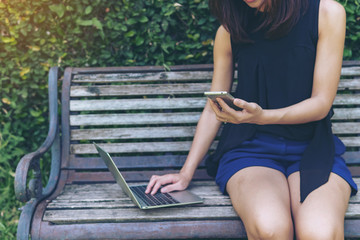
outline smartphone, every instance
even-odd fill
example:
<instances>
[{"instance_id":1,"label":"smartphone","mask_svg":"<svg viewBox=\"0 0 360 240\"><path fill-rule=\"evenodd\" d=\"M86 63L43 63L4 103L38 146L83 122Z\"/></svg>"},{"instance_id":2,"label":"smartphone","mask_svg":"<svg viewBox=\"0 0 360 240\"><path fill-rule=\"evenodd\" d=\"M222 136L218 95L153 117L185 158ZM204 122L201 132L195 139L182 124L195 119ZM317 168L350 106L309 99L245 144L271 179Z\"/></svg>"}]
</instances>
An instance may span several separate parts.
<instances>
[{"instance_id":1,"label":"smartphone","mask_svg":"<svg viewBox=\"0 0 360 240\"><path fill-rule=\"evenodd\" d=\"M208 92L204 92L205 97L206 96L213 101L217 103L216 98L220 98L230 107L236 110L243 110L234 104L233 102L234 98L232 95L225 91L210 91Z\"/></svg>"}]
</instances>

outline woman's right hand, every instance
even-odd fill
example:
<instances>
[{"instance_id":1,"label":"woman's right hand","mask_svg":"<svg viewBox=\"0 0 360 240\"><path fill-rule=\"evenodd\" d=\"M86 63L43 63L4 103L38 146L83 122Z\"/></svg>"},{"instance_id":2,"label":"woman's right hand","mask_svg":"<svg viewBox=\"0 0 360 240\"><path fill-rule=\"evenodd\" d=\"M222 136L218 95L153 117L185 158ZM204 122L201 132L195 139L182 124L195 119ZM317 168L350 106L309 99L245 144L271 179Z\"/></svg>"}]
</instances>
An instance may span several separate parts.
<instances>
[{"instance_id":1,"label":"woman's right hand","mask_svg":"<svg viewBox=\"0 0 360 240\"><path fill-rule=\"evenodd\" d=\"M147 194L151 193L152 195L156 193L162 186L161 191L163 193L174 191L179 191L183 190L187 188L191 180L191 178L185 176L185 175L181 173L178 173L174 174L168 174L160 176L156 175L154 175L151 177L145 192Z\"/></svg>"}]
</instances>

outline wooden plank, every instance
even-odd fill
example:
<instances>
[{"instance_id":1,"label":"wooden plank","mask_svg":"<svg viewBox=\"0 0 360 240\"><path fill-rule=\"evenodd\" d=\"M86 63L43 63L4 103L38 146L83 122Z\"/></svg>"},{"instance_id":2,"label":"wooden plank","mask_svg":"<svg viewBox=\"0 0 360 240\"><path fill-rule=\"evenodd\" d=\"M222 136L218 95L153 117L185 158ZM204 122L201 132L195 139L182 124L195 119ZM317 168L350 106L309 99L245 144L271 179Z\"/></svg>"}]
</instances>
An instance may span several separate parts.
<instances>
[{"instance_id":1,"label":"wooden plank","mask_svg":"<svg viewBox=\"0 0 360 240\"><path fill-rule=\"evenodd\" d=\"M49 224L48 222L41 222L37 226L42 229L41 237L35 239L49 240L53 240L55 235L62 239L84 239L84 236L89 237L90 235L93 240L98 239L102 240L107 239L127 239L125 240L142 239L146 240L153 239L238 239L246 239L246 234L244 226L239 219L237 220L214 220L185 221L151 222L105 223L82 224L60 225ZM353 227L349 227L346 224L346 229L351 235L354 231Z\"/></svg>"},{"instance_id":2,"label":"wooden plank","mask_svg":"<svg viewBox=\"0 0 360 240\"><path fill-rule=\"evenodd\" d=\"M97 74L75 75L72 81L76 83L90 83L88 82L97 83L105 83L128 82L143 82L166 81L172 82L174 81L178 82L179 81L194 81L192 80L201 81L208 81L212 79L213 71L180 71L178 72L155 72L133 73L119 73Z\"/></svg>"},{"instance_id":3,"label":"wooden plank","mask_svg":"<svg viewBox=\"0 0 360 240\"><path fill-rule=\"evenodd\" d=\"M339 83L338 90L359 90L360 88L360 78L356 77L358 78L350 79L341 79Z\"/></svg>"},{"instance_id":4,"label":"wooden plank","mask_svg":"<svg viewBox=\"0 0 360 240\"><path fill-rule=\"evenodd\" d=\"M118 167L124 169L148 169L151 167L152 169L167 168L181 168L185 161L187 156L187 152L183 154L173 155L166 154L158 155L153 155L149 156L145 154L138 156L122 156L113 156L113 159ZM107 169L106 165L100 157L82 157L75 155L70 155L70 159L68 168L71 169L84 170L93 169L102 170ZM201 162L200 167L202 167L205 165Z\"/></svg>"},{"instance_id":5,"label":"wooden plank","mask_svg":"<svg viewBox=\"0 0 360 240\"><path fill-rule=\"evenodd\" d=\"M335 98L333 106L334 105L359 105L360 103L360 94L337 94Z\"/></svg>"},{"instance_id":6,"label":"wooden plank","mask_svg":"<svg viewBox=\"0 0 360 240\"><path fill-rule=\"evenodd\" d=\"M355 120L360 119L360 108L335 108L334 111L334 115L332 118L332 120Z\"/></svg>"},{"instance_id":7,"label":"wooden plank","mask_svg":"<svg viewBox=\"0 0 360 240\"><path fill-rule=\"evenodd\" d=\"M356 151L352 150L354 151L346 151L342 156L345 160L348 165L360 165L360 150Z\"/></svg>"},{"instance_id":8,"label":"wooden plank","mask_svg":"<svg viewBox=\"0 0 360 240\"><path fill-rule=\"evenodd\" d=\"M360 147L360 137L339 137L347 147Z\"/></svg>"},{"instance_id":9,"label":"wooden plank","mask_svg":"<svg viewBox=\"0 0 360 240\"><path fill-rule=\"evenodd\" d=\"M150 113L128 114L94 114L74 115L70 115L70 126L84 126L117 125L132 125L139 124L137 125L150 124L179 124L183 123L190 124L196 124L200 117L201 112L179 113ZM334 116L331 118L334 120L351 120L360 119L360 108L345 108L343 109L334 109Z\"/></svg>"},{"instance_id":10,"label":"wooden plank","mask_svg":"<svg viewBox=\"0 0 360 240\"><path fill-rule=\"evenodd\" d=\"M50 210L45 212L44 217L44 221L48 221L57 224L85 222L83 223L100 222L109 222L154 221L165 221L194 220L207 219L205 220L218 219L239 219L239 218L231 206L225 206L223 207L176 207L151 210L145 211L137 208L129 209L124 208L122 209L91 209L69 210Z\"/></svg>"},{"instance_id":11,"label":"wooden plank","mask_svg":"<svg viewBox=\"0 0 360 240\"><path fill-rule=\"evenodd\" d=\"M181 84L151 84L117 85L104 85L82 86L71 86L70 97L83 97L106 96L139 96L164 95L169 96L181 94L203 94L204 91L208 91L210 88L210 83L185 83Z\"/></svg>"},{"instance_id":12,"label":"wooden plank","mask_svg":"<svg viewBox=\"0 0 360 240\"><path fill-rule=\"evenodd\" d=\"M98 100L74 100L70 101L70 111L103 111L116 110L120 111L127 110L137 110L170 109L182 109L184 108L189 109L204 108L205 104L207 100L205 97L181 98L177 98L169 97L169 98L135 99L120 99Z\"/></svg>"},{"instance_id":13,"label":"wooden plank","mask_svg":"<svg viewBox=\"0 0 360 240\"><path fill-rule=\"evenodd\" d=\"M179 109L186 108L190 109L195 108L203 108L207 100L205 97L182 98L178 98L168 97L170 98L134 99L119 99L97 100L74 100L70 101L70 111L96 111L119 110L136 110L159 109ZM334 102L334 105L351 105L360 103L360 95L353 95L346 94L342 95L337 95Z\"/></svg>"},{"instance_id":14,"label":"wooden plank","mask_svg":"<svg viewBox=\"0 0 360 240\"><path fill-rule=\"evenodd\" d=\"M360 133L360 124L357 122L344 122L340 123L338 122L334 122L336 123L332 123L332 129L334 134L355 134Z\"/></svg>"},{"instance_id":15,"label":"wooden plank","mask_svg":"<svg viewBox=\"0 0 360 240\"><path fill-rule=\"evenodd\" d=\"M129 199L119 199L111 200L105 199L107 200L82 201L53 201L47 206L47 210L51 210L72 209L106 209L127 208L134 208L136 207L133 202ZM207 197L202 199L204 199L203 206L231 206L231 200L228 198Z\"/></svg>"},{"instance_id":16,"label":"wooden plank","mask_svg":"<svg viewBox=\"0 0 360 240\"><path fill-rule=\"evenodd\" d=\"M196 124L200 117L201 112L191 112L189 113L150 113L128 114L90 114L84 115L70 115L70 126L87 126L126 125L130 125L165 124Z\"/></svg>"},{"instance_id":17,"label":"wooden plank","mask_svg":"<svg viewBox=\"0 0 360 240\"><path fill-rule=\"evenodd\" d=\"M191 141L180 141L176 142L151 142L143 143L145 142L125 143L102 144L98 144L109 153L142 153L149 152L147 153L154 152L170 152L174 153L179 152L185 152L189 151L192 143ZM72 154L98 154L93 144L70 144L70 150ZM210 149L214 150L217 144L216 140L211 146Z\"/></svg>"},{"instance_id":18,"label":"wooden plank","mask_svg":"<svg viewBox=\"0 0 360 240\"><path fill-rule=\"evenodd\" d=\"M223 220L226 219L230 220L239 219L232 206L218 206L202 207L200 203L199 205L186 207L176 207L151 210L146 210L146 211L136 208L125 208L103 209L84 209L62 210L47 210L44 215L44 221L47 221L58 224L69 224L83 222L81 223L102 222L128 222L137 221L135 222L144 221L169 221L192 220L196 220L207 219L205 220L219 219ZM347 210L345 217L348 219L360 218L360 204L350 204Z\"/></svg>"},{"instance_id":19,"label":"wooden plank","mask_svg":"<svg viewBox=\"0 0 360 240\"><path fill-rule=\"evenodd\" d=\"M346 67L341 69L341 75L344 76L360 76L360 67L356 66L354 67Z\"/></svg>"},{"instance_id":20,"label":"wooden plank","mask_svg":"<svg viewBox=\"0 0 360 240\"><path fill-rule=\"evenodd\" d=\"M178 127L152 127L130 128L118 128L86 129L79 129L71 130L71 140L85 140L89 139L92 140L115 139L144 139L167 138L193 137L195 132L196 126L180 126Z\"/></svg>"},{"instance_id":21,"label":"wooden plank","mask_svg":"<svg viewBox=\"0 0 360 240\"><path fill-rule=\"evenodd\" d=\"M100 183L98 182L105 183L113 183L115 182L114 178L109 171L79 171L81 172L73 171L69 171L67 182L69 184L79 184ZM134 182L138 182L149 181L152 175L162 175L172 173L177 173L179 168L167 168L159 170L159 168L153 169L149 168L143 169L136 171L122 171L122 174L128 183ZM193 181L213 180L213 178L209 177L205 169L197 169L193 178Z\"/></svg>"}]
</instances>

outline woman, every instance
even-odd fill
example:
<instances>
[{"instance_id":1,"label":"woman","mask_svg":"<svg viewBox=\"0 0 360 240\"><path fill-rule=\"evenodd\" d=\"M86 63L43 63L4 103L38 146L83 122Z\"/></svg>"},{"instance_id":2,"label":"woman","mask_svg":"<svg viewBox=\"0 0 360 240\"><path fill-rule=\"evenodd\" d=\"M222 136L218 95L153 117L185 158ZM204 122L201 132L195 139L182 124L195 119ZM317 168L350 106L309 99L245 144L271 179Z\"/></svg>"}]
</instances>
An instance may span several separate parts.
<instances>
[{"instance_id":1,"label":"woman","mask_svg":"<svg viewBox=\"0 0 360 240\"><path fill-rule=\"evenodd\" d=\"M162 192L166 192L185 189L189 185L196 168L207 152L221 124L225 123L217 150L213 156L207 160L208 166L220 159L219 166L215 171L217 183L224 194L229 194L234 208L244 223L249 239L293 239L294 234L299 239L344 239L344 217L350 196L358 191L344 160L340 157L345 148L341 141L332 134L330 119L332 115L331 107L336 93L341 70L346 18L343 6L332 0L210 0L209 5L221 24L216 34L214 50L214 73L211 87L211 91L231 91L233 67L237 66L238 73L234 104L244 110L236 111L219 98L217 104L209 100L200 118L192 146L186 161L179 173L152 177L145 192L155 194L163 184Z\"/></svg>"}]
</instances>

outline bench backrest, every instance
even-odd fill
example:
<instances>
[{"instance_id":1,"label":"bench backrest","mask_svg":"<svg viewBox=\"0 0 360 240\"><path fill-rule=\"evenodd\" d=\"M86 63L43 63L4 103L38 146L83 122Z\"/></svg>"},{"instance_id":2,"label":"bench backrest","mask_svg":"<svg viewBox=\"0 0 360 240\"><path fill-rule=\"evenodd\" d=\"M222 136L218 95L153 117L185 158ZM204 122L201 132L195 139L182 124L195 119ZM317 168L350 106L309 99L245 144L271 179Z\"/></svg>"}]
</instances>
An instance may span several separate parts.
<instances>
[{"instance_id":1,"label":"bench backrest","mask_svg":"<svg viewBox=\"0 0 360 240\"><path fill-rule=\"evenodd\" d=\"M196 125L207 99L203 96L203 92L210 89L212 74L212 65L194 65L190 66L173 66L169 72L160 67L131 67L109 68L67 68L64 75L62 95L62 170L73 170L74 175L73 181L108 181L112 178L99 172L106 170L105 164L100 159L91 142L96 142L111 154L119 168L136 174L127 176L131 181L146 180L155 170L170 171L181 167L190 148ZM333 131L343 140L347 147L346 160L349 164L358 163L360 156L359 148L360 144L360 105L360 66L344 66L338 93L334 103ZM198 178L206 177L203 171ZM216 140L211 148L215 149Z\"/></svg>"}]
</instances>

